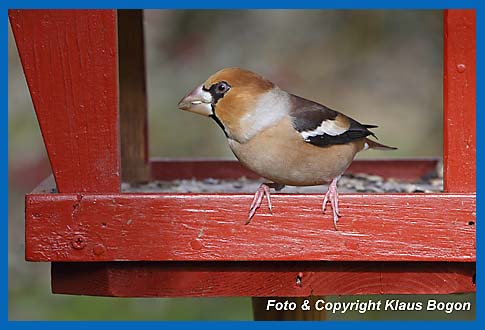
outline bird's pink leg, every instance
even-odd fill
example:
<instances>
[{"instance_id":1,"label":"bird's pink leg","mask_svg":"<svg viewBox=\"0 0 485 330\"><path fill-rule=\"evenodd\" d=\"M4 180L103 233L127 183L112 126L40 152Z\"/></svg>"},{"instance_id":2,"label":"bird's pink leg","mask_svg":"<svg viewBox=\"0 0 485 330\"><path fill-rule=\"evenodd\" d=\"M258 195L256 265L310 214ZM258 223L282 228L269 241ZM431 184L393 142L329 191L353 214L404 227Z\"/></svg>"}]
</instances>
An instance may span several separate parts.
<instances>
[{"instance_id":1,"label":"bird's pink leg","mask_svg":"<svg viewBox=\"0 0 485 330\"><path fill-rule=\"evenodd\" d=\"M265 195L267 200L269 210L272 215L272 206L270 198L270 188L273 188L277 190L281 190L284 186L276 183L262 183L258 189L255 194L249 211L248 218L245 224L249 224L256 211L260 206Z\"/></svg>"},{"instance_id":2,"label":"bird's pink leg","mask_svg":"<svg viewBox=\"0 0 485 330\"><path fill-rule=\"evenodd\" d=\"M322 211L325 212L326 205L328 201L330 201L333 212L333 216L334 226L336 230L337 228L337 223L339 219L340 215L339 212L338 201L337 182L340 177L341 176L338 177L333 179L329 186L322 205Z\"/></svg>"}]
</instances>

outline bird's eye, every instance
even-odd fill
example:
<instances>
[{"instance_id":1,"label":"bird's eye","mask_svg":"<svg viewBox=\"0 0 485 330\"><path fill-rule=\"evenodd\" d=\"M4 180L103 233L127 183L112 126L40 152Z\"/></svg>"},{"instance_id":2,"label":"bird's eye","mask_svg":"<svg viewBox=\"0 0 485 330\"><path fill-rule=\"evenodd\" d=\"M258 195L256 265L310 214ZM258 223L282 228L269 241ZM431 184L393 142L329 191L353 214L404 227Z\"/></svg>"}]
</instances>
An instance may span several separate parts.
<instances>
[{"instance_id":1,"label":"bird's eye","mask_svg":"<svg viewBox=\"0 0 485 330\"><path fill-rule=\"evenodd\" d=\"M217 103L219 99L223 98L226 94L231 88L231 87L227 82L223 81L219 81L219 82L212 84L209 90L210 93L212 97L212 103L215 104Z\"/></svg>"},{"instance_id":2,"label":"bird's eye","mask_svg":"<svg viewBox=\"0 0 485 330\"><path fill-rule=\"evenodd\" d=\"M221 93L225 93L229 88L229 87L226 82L221 82L217 85L216 90L217 92L223 94Z\"/></svg>"}]
</instances>

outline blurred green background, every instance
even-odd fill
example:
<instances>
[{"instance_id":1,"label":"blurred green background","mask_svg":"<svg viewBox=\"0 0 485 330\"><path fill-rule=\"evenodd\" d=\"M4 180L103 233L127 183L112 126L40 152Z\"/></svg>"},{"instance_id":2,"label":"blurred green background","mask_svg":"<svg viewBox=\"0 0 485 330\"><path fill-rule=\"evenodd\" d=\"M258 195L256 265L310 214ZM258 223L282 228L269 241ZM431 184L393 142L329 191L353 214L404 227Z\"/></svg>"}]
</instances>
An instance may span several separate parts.
<instances>
[{"instance_id":1,"label":"blurred green background","mask_svg":"<svg viewBox=\"0 0 485 330\"><path fill-rule=\"evenodd\" d=\"M274 10L201 11L187 10L146 10L145 17L148 94L149 102L149 136L151 157L214 157L233 158L220 129L206 118L177 110L176 104L183 95L216 71L226 66L238 66L258 72L290 92L316 101L343 112L359 121L381 126L375 131L382 143L400 147L394 153L368 152L360 156L364 158L442 156L443 11L362 11ZM252 318L250 298L190 299L121 299L54 295L50 294L49 265L42 263L28 263L24 261L23 196L51 172L13 38L10 30L9 49L9 314L9 319L42 320L88 319L97 320L187 319L192 320L248 320ZM474 311L466 313L443 314L421 313L379 313L353 314L358 319L409 318L474 318ZM474 295L454 295L445 298L462 301L474 301ZM347 313L343 319L352 317Z\"/></svg>"}]
</instances>

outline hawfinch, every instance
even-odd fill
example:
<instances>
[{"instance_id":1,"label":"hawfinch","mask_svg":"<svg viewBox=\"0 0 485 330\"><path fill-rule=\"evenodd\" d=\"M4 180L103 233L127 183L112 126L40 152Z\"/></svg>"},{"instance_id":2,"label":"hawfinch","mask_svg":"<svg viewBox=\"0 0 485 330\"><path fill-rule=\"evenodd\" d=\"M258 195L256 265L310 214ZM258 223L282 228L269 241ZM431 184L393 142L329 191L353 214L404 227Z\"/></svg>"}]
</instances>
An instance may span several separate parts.
<instances>
[{"instance_id":1,"label":"hawfinch","mask_svg":"<svg viewBox=\"0 0 485 330\"><path fill-rule=\"evenodd\" d=\"M369 135L375 136L369 129L378 126L361 124L350 117L317 103L286 92L270 81L252 72L238 68L225 68L215 73L183 98L177 106L181 109L211 117L223 131L234 154L243 165L271 182L261 184L255 195L250 208L246 224L248 224L265 196L271 213L270 188L281 190L285 185L308 186L330 183L324 198L322 207L323 213L329 200L331 204L335 229L339 217L337 181L352 162L357 152L370 148L387 150L395 148L380 144L367 138Z\"/></svg>"}]
</instances>

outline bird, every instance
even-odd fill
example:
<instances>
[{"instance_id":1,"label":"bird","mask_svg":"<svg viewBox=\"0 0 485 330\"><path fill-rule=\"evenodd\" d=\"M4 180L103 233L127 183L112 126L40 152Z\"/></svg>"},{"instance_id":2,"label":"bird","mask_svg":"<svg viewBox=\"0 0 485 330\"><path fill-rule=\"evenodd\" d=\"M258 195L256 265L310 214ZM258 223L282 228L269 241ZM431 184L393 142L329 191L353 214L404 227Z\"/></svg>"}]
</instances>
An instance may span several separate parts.
<instances>
[{"instance_id":1,"label":"bird","mask_svg":"<svg viewBox=\"0 0 485 330\"><path fill-rule=\"evenodd\" d=\"M398 149L373 141L370 137L378 138L369 130L379 126L362 124L340 112L318 103L287 92L269 80L251 71L236 67L229 67L218 71L183 97L178 104L179 109L210 117L224 132L230 148L240 163L268 181L261 184L257 190L250 206L246 223L248 225L265 197L271 214L272 210L270 195L270 188L278 191L287 186L311 186L329 184L322 205L323 214L329 201L333 214L333 223L336 230L340 215L338 199L337 182L351 163L358 152L369 149L393 150Z\"/></svg>"}]
</instances>

